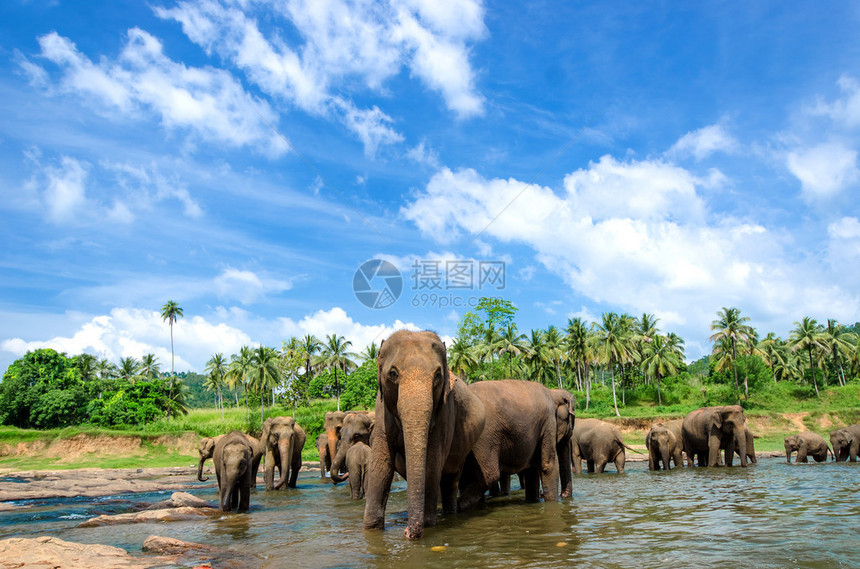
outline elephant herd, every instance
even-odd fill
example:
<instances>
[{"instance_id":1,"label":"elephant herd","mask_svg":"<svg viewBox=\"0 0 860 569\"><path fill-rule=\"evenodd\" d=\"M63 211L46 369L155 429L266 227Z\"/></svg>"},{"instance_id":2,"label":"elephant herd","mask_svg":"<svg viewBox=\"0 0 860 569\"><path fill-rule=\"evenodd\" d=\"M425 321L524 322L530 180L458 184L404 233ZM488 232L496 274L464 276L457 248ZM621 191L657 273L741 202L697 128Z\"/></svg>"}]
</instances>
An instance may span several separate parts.
<instances>
[{"instance_id":1,"label":"elephant herd","mask_svg":"<svg viewBox=\"0 0 860 569\"><path fill-rule=\"evenodd\" d=\"M406 538L416 539L437 520L439 501L444 513L465 512L489 496L509 493L510 476L517 474L528 501L555 500L572 495L572 472L581 473L584 460L589 472L602 472L610 461L623 473L627 447L615 425L595 419L575 419L573 395L563 390L551 390L536 382L513 379L466 384L448 370L446 346L435 333L401 330L382 342L377 360L378 391L374 412L327 412L324 431L316 440L322 478L328 469L333 483L349 481L352 499L365 498L364 529L383 529L388 497L395 472L406 480L407 512ZM267 418L259 441L237 431L201 442L198 477L201 481L203 462L210 457L214 459L222 510L247 509L249 492L254 485L261 458L264 454L266 490L295 486L306 434L291 417ZM654 425L646 438L651 470L683 465L683 451L690 465L719 466L721 450L725 451L725 463L730 466L737 452L742 467L755 460L752 437L740 406L701 408L678 420ZM836 455L856 460L860 443L860 426L844 428ZM820 446L803 432L795 443L799 461L820 456ZM786 452L789 457L789 436L786 440Z\"/></svg>"}]
</instances>

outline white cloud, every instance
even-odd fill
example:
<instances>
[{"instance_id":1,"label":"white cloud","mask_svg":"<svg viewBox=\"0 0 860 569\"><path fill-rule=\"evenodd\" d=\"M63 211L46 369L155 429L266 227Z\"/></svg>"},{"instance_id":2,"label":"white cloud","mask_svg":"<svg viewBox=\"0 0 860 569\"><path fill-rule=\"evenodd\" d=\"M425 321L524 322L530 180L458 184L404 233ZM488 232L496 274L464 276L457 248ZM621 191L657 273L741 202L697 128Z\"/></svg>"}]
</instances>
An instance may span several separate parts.
<instances>
[{"instance_id":1,"label":"white cloud","mask_svg":"<svg viewBox=\"0 0 860 569\"><path fill-rule=\"evenodd\" d=\"M860 126L860 84L857 80L850 76L844 75L837 82L844 96L836 101L829 103L819 100L816 105L809 110L810 114L822 115L830 117L833 121L841 126L854 127Z\"/></svg>"},{"instance_id":2,"label":"white cloud","mask_svg":"<svg viewBox=\"0 0 860 569\"><path fill-rule=\"evenodd\" d=\"M735 151L739 145L736 139L730 135L721 124L712 125L687 133L676 142L666 154L670 156L684 156L691 155L697 160L701 160L717 152L731 153Z\"/></svg>"},{"instance_id":3,"label":"white cloud","mask_svg":"<svg viewBox=\"0 0 860 569\"><path fill-rule=\"evenodd\" d=\"M262 279L254 272L227 267L214 280L214 286L219 298L231 300L235 299L244 305L253 304L269 293L279 293L291 288L291 283L274 279Z\"/></svg>"},{"instance_id":4,"label":"white cloud","mask_svg":"<svg viewBox=\"0 0 860 569\"><path fill-rule=\"evenodd\" d=\"M376 145L397 142L401 136L387 126L392 120L378 108L358 109L351 100L353 92L370 91L385 93L384 83L406 66L427 85L441 94L449 108L463 118L483 113L483 98L477 93L469 58L469 44L485 37L482 3L474 0L416 1L378 3L355 0L293 0L250 4L239 0L205 0L197 3L182 1L171 9L155 8L158 17L178 21L186 35L209 53L213 52L236 65L266 93L283 99L309 113L334 116L359 137L369 155L373 155ZM271 21L274 14L277 24L296 28L302 43L291 44L282 33L265 33L259 21ZM251 6L261 11L252 14Z\"/></svg>"},{"instance_id":5,"label":"white cloud","mask_svg":"<svg viewBox=\"0 0 860 569\"><path fill-rule=\"evenodd\" d=\"M338 334L351 341L353 350L359 352L375 341L377 345L395 331L402 329L421 330L414 323L406 323L399 320L389 323L365 325L355 321L341 307L334 307L328 310L319 310L296 321L289 318L280 318L282 334L285 338L291 336L301 337L307 334L313 334L323 341L329 334Z\"/></svg>"},{"instance_id":6,"label":"white cloud","mask_svg":"<svg viewBox=\"0 0 860 569\"><path fill-rule=\"evenodd\" d=\"M407 151L406 156L417 163L437 169L440 167L438 153L427 147L426 141L422 140L419 144Z\"/></svg>"},{"instance_id":7,"label":"white cloud","mask_svg":"<svg viewBox=\"0 0 860 569\"><path fill-rule=\"evenodd\" d=\"M228 72L211 68L194 68L171 60L164 53L160 41L143 30L134 27L128 31L128 39L118 59L114 61L102 57L97 65L79 51L72 41L53 32L39 38L42 56L61 68L60 89L81 96L101 112L118 112L125 117L136 116L146 111L154 113L168 129L188 130L202 140L225 142L234 146L250 146L267 155L276 156L287 151L287 144L266 125L277 122L276 116L267 103L253 98Z\"/></svg>"},{"instance_id":8,"label":"white cloud","mask_svg":"<svg viewBox=\"0 0 860 569\"><path fill-rule=\"evenodd\" d=\"M59 167L49 167L44 171L47 179L44 194L44 204L47 208L48 216L53 222L72 222L84 210L87 202L85 184L87 177L87 163L63 156Z\"/></svg>"},{"instance_id":9,"label":"white cloud","mask_svg":"<svg viewBox=\"0 0 860 569\"><path fill-rule=\"evenodd\" d=\"M808 148L797 149L787 154L786 163L789 170L801 183L804 199L813 200L831 197L837 194L846 187L860 180L860 171L857 166L858 152L839 143L831 142Z\"/></svg>"},{"instance_id":10,"label":"white cloud","mask_svg":"<svg viewBox=\"0 0 860 569\"><path fill-rule=\"evenodd\" d=\"M464 233L473 235L483 230L484 238L523 243L534 249L536 259L563 279L574 290L595 302L633 312L660 313L664 326L693 338L701 337L720 306L737 306L756 311L756 316L767 324L785 318L785 306L808 314L821 305L825 294L831 297L831 316L849 318L860 309L860 298L843 284L835 283L825 290L820 285L822 267L813 261L794 262L781 233L740 219L713 217L698 194L709 183L676 166L658 161L620 161L607 157L565 177L565 194L559 195L548 188L511 179L485 179L473 170L440 170L400 213L437 241L449 243Z\"/></svg>"}]
</instances>

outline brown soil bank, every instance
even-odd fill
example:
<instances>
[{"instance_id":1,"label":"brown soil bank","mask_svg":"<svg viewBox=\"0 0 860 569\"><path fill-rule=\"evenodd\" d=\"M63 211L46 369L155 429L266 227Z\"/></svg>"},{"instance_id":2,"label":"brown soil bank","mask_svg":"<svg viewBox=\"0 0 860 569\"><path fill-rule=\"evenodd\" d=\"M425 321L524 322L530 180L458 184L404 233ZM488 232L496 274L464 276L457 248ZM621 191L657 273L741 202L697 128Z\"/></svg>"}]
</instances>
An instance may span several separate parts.
<instances>
[{"instance_id":1,"label":"brown soil bank","mask_svg":"<svg viewBox=\"0 0 860 569\"><path fill-rule=\"evenodd\" d=\"M824 432L844 426L851 422L845 420L835 413L815 414L808 412L763 414L752 412L746 414L751 429L756 435L763 437L809 431ZM624 434L648 431L653 424L660 422L674 419L683 418L683 415L654 418L626 418L608 417L602 419L617 425Z\"/></svg>"},{"instance_id":2,"label":"brown soil bank","mask_svg":"<svg viewBox=\"0 0 860 569\"><path fill-rule=\"evenodd\" d=\"M73 463L88 455L119 455L128 456L143 455L142 440L140 436L112 435L91 435L79 434L69 438L57 438L51 441L42 440L14 443L0 443L0 458L20 456L39 456L59 459L59 463ZM153 445L163 445L166 449L185 455L194 455L200 438L196 433L187 432L180 435L164 435L151 439Z\"/></svg>"}]
</instances>

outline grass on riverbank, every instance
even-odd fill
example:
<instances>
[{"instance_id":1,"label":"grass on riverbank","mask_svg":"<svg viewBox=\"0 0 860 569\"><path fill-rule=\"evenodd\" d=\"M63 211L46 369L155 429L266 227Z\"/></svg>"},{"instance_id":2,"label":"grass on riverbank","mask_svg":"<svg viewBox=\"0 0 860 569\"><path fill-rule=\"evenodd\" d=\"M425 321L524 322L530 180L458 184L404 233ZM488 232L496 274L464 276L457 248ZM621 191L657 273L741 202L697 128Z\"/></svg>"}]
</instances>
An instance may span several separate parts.
<instances>
[{"instance_id":1,"label":"grass on riverbank","mask_svg":"<svg viewBox=\"0 0 860 569\"><path fill-rule=\"evenodd\" d=\"M194 409L188 415L161 420L135 429L112 430L83 426L46 431L0 427L0 461L0 469L28 470L86 468L134 468L197 465L196 449L186 444L184 449L158 442L161 437L178 438L187 432L186 439L221 434L235 429L258 434L261 426L259 408L247 410L241 406L224 409L224 413L215 409ZM828 430L845 424L860 423L860 382L855 381L844 387L823 387L820 399L815 398L812 388L804 385L784 384L763 387L754 392L744 406L753 430L760 437L755 441L758 452L782 451L784 436L801 430L798 421L806 428L827 437ZM625 429L625 438L629 444L643 445L648 422L659 419L681 418L696 407L733 403L733 391L725 386L666 386L664 392L666 405L655 406L656 390L652 385L626 391L627 406L621 405L621 395L619 390L619 407L622 417L640 424ZM301 457L306 461L315 461L319 458L313 443L322 430L325 412L336 410L335 400L314 400L310 406L298 408L295 413L296 421L306 430L307 438ZM578 417L593 417L616 421L610 388L597 386L593 391L589 410L585 411L584 393L576 393ZM79 452L72 458L41 451L57 447L56 454L73 440L107 438L120 437L111 448L100 447L89 452ZM294 414L293 410L277 407L266 410L264 417ZM139 446L127 448L121 437L139 439ZM31 450L15 454L19 444L28 445Z\"/></svg>"}]
</instances>

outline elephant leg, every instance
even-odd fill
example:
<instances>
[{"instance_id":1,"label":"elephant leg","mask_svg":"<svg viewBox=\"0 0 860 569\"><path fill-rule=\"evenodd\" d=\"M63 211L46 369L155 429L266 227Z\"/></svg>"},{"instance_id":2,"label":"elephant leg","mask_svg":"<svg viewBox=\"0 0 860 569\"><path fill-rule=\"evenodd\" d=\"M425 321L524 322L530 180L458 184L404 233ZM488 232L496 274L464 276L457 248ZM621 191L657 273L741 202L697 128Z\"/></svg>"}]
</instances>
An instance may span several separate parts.
<instances>
[{"instance_id":1,"label":"elephant leg","mask_svg":"<svg viewBox=\"0 0 860 569\"><path fill-rule=\"evenodd\" d=\"M382 429L374 432L374 437L369 465L365 509L363 521L363 529L384 529L384 516L394 472L394 460L386 437Z\"/></svg>"},{"instance_id":2,"label":"elephant leg","mask_svg":"<svg viewBox=\"0 0 860 569\"><path fill-rule=\"evenodd\" d=\"M725 463L727 467L733 466L733 462L735 453L736 446L733 439L726 444L725 455Z\"/></svg>"},{"instance_id":3,"label":"elephant leg","mask_svg":"<svg viewBox=\"0 0 860 569\"><path fill-rule=\"evenodd\" d=\"M559 496L559 463L556 451L555 436L555 429L553 428L551 433L545 433L541 449L541 460L540 471L541 483L543 490L543 496L546 501L557 501Z\"/></svg>"},{"instance_id":4,"label":"elephant leg","mask_svg":"<svg viewBox=\"0 0 860 569\"><path fill-rule=\"evenodd\" d=\"M570 445L558 445L556 450L558 455L559 473L559 479L561 487L560 498L566 498L572 496L572 475L570 449ZM509 485L510 479L507 480Z\"/></svg>"},{"instance_id":5,"label":"elephant leg","mask_svg":"<svg viewBox=\"0 0 860 569\"><path fill-rule=\"evenodd\" d=\"M614 463L619 474L624 472L624 468L626 460L626 454L623 448L615 455Z\"/></svg>"},{"instance_id":6,"label":"elephant leg","mask_svg":"<svg viewBox=\"0 0 860 569\"><path fill-rule=\"evenodd\" d=\"M501 496L501 485L499 480L490 485L489 490L489 496L492 498Z\"/></svg>"},{"instance_id":7,"label":"elephant leg","mask_svg":"<svg viewBox=\"0 0 860 569\"><path fill-rule=\"evenodd\" d=\"M486 491L489 487L485 480L485 474L473 453L470 453L465 461L458 485L460 489L460 494L457 504L457 510L461 511L469 509L473 507L481 501Z\"/></svg>"},{"instance_id":8,"label":"elephant leg","mask_svg":"<svg viewBox=\"0 0 860 569\"><path fill-rule=\"evenodd\" d=\"M707 466L712 467L720 466L720 437L716 436L710 436L708 442L708 459Z\"/></svg>"},{"instance_id":9,"label":"elephant leg","mask_svg":"<svg viewBox=\"0 0 860 569\"><path fill-rule=\"evenodd\" d=\"M455 472L457 473L442 475L440 485L442 500L442 510L444 514L451 514L457 512L457 492L461 472Z\"/></svg>"},{"instance_id":10,"label":"elephant leg","mask_svg":"<svg viewBox=\"0 0 860 569\"><path fill-rule=\"evenodd\" d=\"M681 449L676 447L674 451L673 456L674 468L684 467L684 461Z\"/></svg>"},{"instance_id":11,"label":"elephant leg","mask_svg":"<svg viewBox=\"0 0 860 569\"><path fill-rule=\"evenodd\" d=\"M424 527L431 527L437 525L438 507L440 501L442 468L443 460L440 445L437 441L428 441L427 458L425 481Z\"/></svg>"},{"instance_id":12,"label":"elephant leg","mask_svg":"<svg viewBox=\"0 0 860 569\"><path fill-rule=\"evenodd\" d=\"M251 468L252 474L252 488L256 489L257 485L257 480L259 469L260 463L262 459L262 454L257 457L252 460Z\"/></svg>"},{"instance_id":13,"label":"elephant leg","mask_svg":"<svg viewBox=\"0 0 860 569\"><path fill-rule=\"evenodd\" d=\"M655 454L649 447L649 454L648 458L649 470L653 471L660 470L660 466L659 462L655 460Z\"/></svg>"},{"instance_id":14,"label":"elephant leg","mask_svg":"<svg viewBox=\"0 0 860 569\"><path fill-rule=\"evenodd\" d=\"M301 456L298 452L297 455L293 460L291 467L291 474L290 478L288 482L288 487L292 488L296 488L299 471L302 465Z\"/></svg>"},{"instance_id":15,"label":"elephant leg","mask_svg":"<svg viewBox=\"0 0 860 569\"><path fill-rule=\"evenodd\" d=\"M601 460L595 462L595 471L598 473L604 473L606 465L608 462L608 460L604 458L599 459Z\"/></svg>"},{"instance_id":16,"label":"elephant leg","mask_svg":"<svg viewBox=\"0 0 860 569\"><path fill-rule=\"evenodd\" d=\"M587 470L590 474L595 472L595 461L592 459L586 461L587 463Z\"/></svg>"},{"instance_id":17,"label":"elephant leg","mask_svg":"<svg viewBox=\"0 0 860 569\"><path fill-rule=\"evenodd\" d=\"M800 444L802 445L798 448L796 462L801 463L807 463L807 458L808 450L805 444Z\"/></svg>"},{"instance_id":18,"label":"elephant leg","mask_svg":"<svg viewBox=\"0 0 860 569\"><path fill-rule=\"evenodd\" d=\"M540 475L537 467L530 467L524 471L524 476L526 501L531 502L536 502L540 500Z\"/></svg>"}]
</instances>

